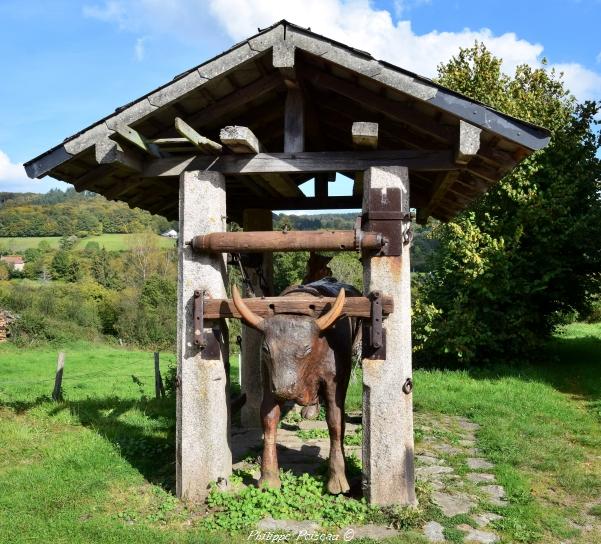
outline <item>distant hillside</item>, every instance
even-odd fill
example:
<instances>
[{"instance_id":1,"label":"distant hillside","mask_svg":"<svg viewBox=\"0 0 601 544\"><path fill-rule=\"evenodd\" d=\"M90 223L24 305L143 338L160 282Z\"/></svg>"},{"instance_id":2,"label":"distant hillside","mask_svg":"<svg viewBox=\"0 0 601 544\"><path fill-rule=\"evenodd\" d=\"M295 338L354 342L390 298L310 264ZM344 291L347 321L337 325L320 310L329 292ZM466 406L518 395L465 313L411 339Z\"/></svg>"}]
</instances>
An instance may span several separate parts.
<instances>
[{"instance_id":1,"label":"distant hillside","mask_svg":"<svg viewBox=\"0 0 601 544\"><path fill-rule=\"evenodd\" d=\"M342 230L354 228L355 221L358 214L358 213L335 213L307 215L291 215L283 213L273 214L273 222L275 230L280 230L287 225L292 230L318 230L323 229Z\"/></svg>"},{"instance_id":2,"label":"distant hillside","mask_svg":"<svg viewBox=\"0 0 601 544\"><path fill-rule=\"evenodd\" d=\"M109 201L102 196L87 192L77 193L73 188L63 191L56 189L45 194L25 193L0 193L0 237L22 237L75 235L79 236L141 232L148 229L158 232L170 229L174 224L163 217L151 214L139 209L130 209L126 203Z\"/></svg>"}]
</instances>

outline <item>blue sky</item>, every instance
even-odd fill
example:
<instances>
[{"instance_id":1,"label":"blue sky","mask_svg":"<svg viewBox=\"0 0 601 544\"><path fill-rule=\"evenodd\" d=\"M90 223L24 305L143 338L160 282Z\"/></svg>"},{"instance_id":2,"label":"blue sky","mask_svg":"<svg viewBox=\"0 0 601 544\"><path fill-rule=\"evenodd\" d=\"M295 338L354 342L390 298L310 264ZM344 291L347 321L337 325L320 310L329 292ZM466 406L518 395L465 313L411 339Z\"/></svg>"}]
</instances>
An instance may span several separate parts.
<instances>
[{"instance_id":1,"label":"blue sky","mask_svg":"<svg viewBox=\"0 0 601 544\"><path fill-rule=\"evenodd\" d=\"M142 95L190 67L199 64L263 27L283 18L368 51L376 56L427 76L434 76L436 66L476 39L485 41L494 53L505 59L505 69L509 72L522 61L537 66L543 57L565 74L566 81L578 99L601 99L601 0L491 1L401 0L391 1L337 0L87 0L80 2L63 0L35 1L0 0L0 191L45 191L54 186L67 186L52 180L27 180L20 165L122 105Z\"/></svg>"}]
</instances>

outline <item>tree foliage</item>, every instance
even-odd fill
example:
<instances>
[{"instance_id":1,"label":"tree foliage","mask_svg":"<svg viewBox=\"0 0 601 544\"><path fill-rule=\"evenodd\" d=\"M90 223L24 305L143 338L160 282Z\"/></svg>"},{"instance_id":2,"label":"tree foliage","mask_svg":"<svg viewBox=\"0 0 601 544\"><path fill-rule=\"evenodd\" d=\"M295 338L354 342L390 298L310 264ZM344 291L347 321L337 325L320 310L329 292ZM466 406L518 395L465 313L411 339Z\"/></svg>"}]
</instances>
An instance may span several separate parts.
<instances>
[{"instance_id":1,"label":"tree foliage","mask_svg":"<svg viewBox=\"0 0 601 544\"><path fill-rule=\"evenodd\" d=\"M75 235L81 237L106 233L128 233L141 232L149 229L160 233L173 227L173 223L163 217L154 215L140 209L130 209L124 202L110 202L103 197L89 192L78 193L73 189L63 191L55 189L46 194L22 194L0 193L0 237L67 236Z\"/></svg>"},{"instance_id":2,"label":"tree foliage","mask_svg":"<svg viewBox=\"0 0 601 544\"><path fill-rule=\"evenodd\" d=\"M601 140L593 128L599 105L594 103L579 105L563 86L560 73L520 65L512 78L501 72L501 60L495 57L480 43L438 67L440 83L507 113L549 128L552 136L549 146L526 159L482 198L451 222L435 226L433 236L441 243L431 262L431 273L422 276L415 312L415 344L420 363L474 364L489 360L513 360L532 355L555 326L570 313L585 311L592 294L599 292L601 264L601 205L599 196L601 163L597 155Z\"/></svg>"}]
</instances>

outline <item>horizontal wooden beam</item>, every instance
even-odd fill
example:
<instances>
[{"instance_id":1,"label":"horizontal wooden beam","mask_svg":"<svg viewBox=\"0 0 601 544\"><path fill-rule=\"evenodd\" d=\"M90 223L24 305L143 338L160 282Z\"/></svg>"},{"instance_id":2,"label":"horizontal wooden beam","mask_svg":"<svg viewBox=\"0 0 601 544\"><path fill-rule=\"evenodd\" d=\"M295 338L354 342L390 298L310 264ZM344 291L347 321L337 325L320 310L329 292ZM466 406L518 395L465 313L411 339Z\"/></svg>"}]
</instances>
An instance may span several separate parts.
<instances>
[{"instance_id":1,"label":"horizontal wooden beam","mask_svg":"<svg viewBox=\"0 0 601 544\"><path fill-rule=\"evenodd\" d=\"M394 150L390 151L352 151L285 153L261 153L247 156L231 155L210 158L195 156L158 159L148 162L143 174L146 177L168 177L178 176L185 170L201 170L216 171L227 174L295 173L342 172L353 172L365 170L371 167L386 166L404 166L410 169L429 171L440 171L453 170L457 168L451 151L413 150Z\"/></svg>"},{"instance_id":2,"label":"horizontal wooden beam","mask_svg":"<svg viewBox=\"0 0 601 544\"><path fill-rule=\"evenodd\" d=\"M336 299L332 297L296 296L244 298L244 302L252 312L262 317L269 317L279 314L297 314L317 317L331 309L332 305ZM204 319L242 318L231 299L204 299ZM342 316L367 318L371 317L371 301L366 297L346 297L342 312ZM394 306L392 296L382 296L382 311L385 316L393 312Z\"/></svg>"}]
</instances>

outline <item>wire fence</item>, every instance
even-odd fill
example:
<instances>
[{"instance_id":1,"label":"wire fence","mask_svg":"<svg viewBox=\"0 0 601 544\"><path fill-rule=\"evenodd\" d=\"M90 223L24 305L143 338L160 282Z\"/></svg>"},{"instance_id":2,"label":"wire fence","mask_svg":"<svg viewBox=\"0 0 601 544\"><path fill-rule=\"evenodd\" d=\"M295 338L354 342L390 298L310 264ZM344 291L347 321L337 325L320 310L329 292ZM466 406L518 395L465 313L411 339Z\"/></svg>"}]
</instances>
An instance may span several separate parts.
<instances>
[{"instance_id":1,"label":"wire fence","mask_svg":"<svg viewBox=\"0 0 601 544\"><path fill-rule=\"evenodd\" d=\"M136 379L149 379L156 380L158 376L154 373L150 374L146 373L143 374L132 369L122 372L117 371L122 370L124 366L135 367L139 369L141 365L140 361L120 361L116 363L104 365L102 369L76 374L70 374L65 372L61 381L71 385L74 383L83 379L95 381L96 378L118 378L131 377L133 383L136 383ZM29 385L55 383L56 375L54 374L44 378L29 380L20 379L10 380L4 380L0 381L0 390L6 390L8 386Z\"/></svg>"}]
</instances>

